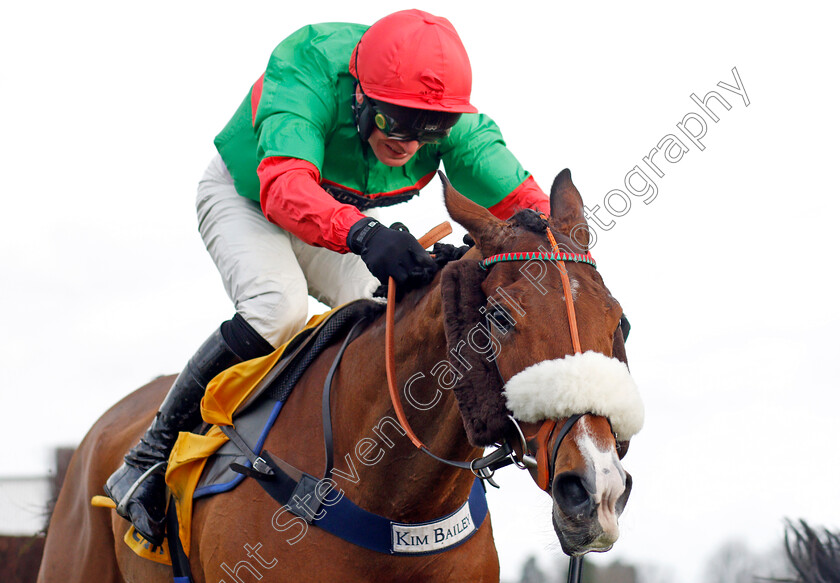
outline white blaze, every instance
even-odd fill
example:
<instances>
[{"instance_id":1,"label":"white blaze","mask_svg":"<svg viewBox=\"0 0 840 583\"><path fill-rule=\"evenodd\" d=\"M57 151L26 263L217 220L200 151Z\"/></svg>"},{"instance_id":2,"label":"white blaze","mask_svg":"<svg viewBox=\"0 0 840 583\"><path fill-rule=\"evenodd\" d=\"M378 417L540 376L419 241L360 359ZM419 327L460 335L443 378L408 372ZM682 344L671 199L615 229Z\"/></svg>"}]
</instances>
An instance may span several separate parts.
<instances>
[{"instance_id":1,"label":"white blaze","mask_svg":"<svg viewBox=\"0 0 840 583\"><path fill-rule=\"evenodd\" d=\"M604 534L593 543L594 548L608 547L617 540L619 535L618 516L616 510L616 503L624 492L626 475L620 464L614 447L610 447L606 450L598 449L594 439L594 435L586 417L582 417L578 423L579 427L576 442L579 450L587 463L587 471L593 471L595 479L595 492L592 499L598 506L597 514L599 522Z\"/></svg>"}]
</instances>

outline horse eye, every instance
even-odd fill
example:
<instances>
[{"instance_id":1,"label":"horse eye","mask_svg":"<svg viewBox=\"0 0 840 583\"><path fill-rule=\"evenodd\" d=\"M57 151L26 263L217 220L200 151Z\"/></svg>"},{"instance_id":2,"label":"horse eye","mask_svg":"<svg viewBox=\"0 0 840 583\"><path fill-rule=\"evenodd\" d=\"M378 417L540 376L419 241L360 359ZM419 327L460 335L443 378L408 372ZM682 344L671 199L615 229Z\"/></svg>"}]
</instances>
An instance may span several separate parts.
<instances>
[{"instance_id":1,"label":"horse eye","mask_svg":"<svg viewBox=\"0 0 840 583\"><path fill-rule=\"evenodd\" d=\"M619 324L619 329L620 327L622 333L623 339L626 343L630 332L631 327L630 323L625 314L622 313Z\"/></svg>"},{"instance_id":2,"label":"horse eye","mask_svg":"<svg viewBox=\"0 0 840 583\"><path fill-rule=\"evenodd\" d=\"M503 306L497 304L492 306L489 310L486 310L487 319L497 328L503 333L505 333L512 327L514 322L515 322L509 313Z\"/></svg>"}]
</instances>

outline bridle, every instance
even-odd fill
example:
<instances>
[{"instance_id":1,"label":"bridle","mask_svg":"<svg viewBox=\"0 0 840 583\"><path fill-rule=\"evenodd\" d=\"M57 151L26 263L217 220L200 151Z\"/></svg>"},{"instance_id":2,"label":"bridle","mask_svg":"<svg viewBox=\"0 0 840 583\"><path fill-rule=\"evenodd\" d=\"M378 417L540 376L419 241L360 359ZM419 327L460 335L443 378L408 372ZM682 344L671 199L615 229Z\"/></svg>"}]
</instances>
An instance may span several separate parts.
<instances>
[{"instance_id":1,"label":"bridle","mask_svg":"<svg viewBox=\"0 0 840 583\"><path fill-rule=\"evenodd\" d=\"M515 418L509 416L520 442L521 455L505 440L497 449L487 455L468 462L449 460L437 456L426 447L413 431L405 415L397 389L394 352L394 320L396 287L392 277L388 286L386 317L386 340L385 353L387 382L392 403L401 426L414 446L433 458L448 465L470 470L478 477L498 487L491 478L496 469L512 464L522 469L536 470L535 480L541 489L550 493L551 477L554 473L555 458L563 440L583 414L571 415L558 430L558 421L549 419L542 422L535 433L526 435ZM560 270L573 348L576 354L582 353L570 281L565 262L586 263L596 268L596 263L589 252L584 254L566 253L561 251L547 223L547 217L540 212L540 216L546 223L546 234L552 249L551 253L540 252L506 253L490 256L480 262L481 269L486 269L496 263L514 261L554 261ZM451 233L451 226L446 221L419 239L420 245L426 248Z\"/></svg>"},{"instance_id":2,"label":"bridle","mask_svg":"<svg viewBox=\"0 0 840 583\"><path fill-rule=\"evenodd\" d=\"M497 254L486 258L479 263L483 270L496 263L511 261L554 261L560 270L572 344L575 354L582 353L570 279L566 267L566 261L588 264L597 269L596 262L589 251L584 254L566 253L561 251L547 223L549 219L541 212L539 217L546 222L546 235L551 245L551 253L535 252ZM555 458L563 440L583 414L577 414L569 417L558 432L556 420L550 419L543 421L535 433L525 437L512 415L510 418L524 442L523 447L523 456L530 451L536 452L536 483L541 489L550 493L551 478L554 474ZM547 456L550 448L551 456ZM551 448L552 438L554 444Z\"/></svg>"}]
</instances>

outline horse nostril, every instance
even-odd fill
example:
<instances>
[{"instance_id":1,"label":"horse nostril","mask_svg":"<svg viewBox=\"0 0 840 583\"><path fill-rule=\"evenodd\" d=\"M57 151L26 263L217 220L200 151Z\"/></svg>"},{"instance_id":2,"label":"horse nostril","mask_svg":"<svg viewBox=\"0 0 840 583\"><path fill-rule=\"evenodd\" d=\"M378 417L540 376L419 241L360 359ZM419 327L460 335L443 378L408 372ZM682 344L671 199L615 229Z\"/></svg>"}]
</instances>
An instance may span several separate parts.
<instances>
[{"instance_id":1,"label":"horse nostril","mask_svg":"<svg viewBox=\"0 0 840 583\"><path fill-rule=\"evenodd\" d=\"M582 478L574 472L564 472L555 478L553 485L553 497L563 512L569 515L578 515L589 512L592 502L589 493L585 487Z\"/></svg>"},{"instance_id":2,"label":"horse nostril","mask_svg":"<svg viewBox=\"0 0 840 583\"><path fill-rule=\"evenodd\" d=\"M625 481L625 486L624 491L617 501L616 504L616 510L618 514L621 514L623 511L629 498L632 487L633 480L630 474L626 472Z\"/></svg>"}]
</instances>

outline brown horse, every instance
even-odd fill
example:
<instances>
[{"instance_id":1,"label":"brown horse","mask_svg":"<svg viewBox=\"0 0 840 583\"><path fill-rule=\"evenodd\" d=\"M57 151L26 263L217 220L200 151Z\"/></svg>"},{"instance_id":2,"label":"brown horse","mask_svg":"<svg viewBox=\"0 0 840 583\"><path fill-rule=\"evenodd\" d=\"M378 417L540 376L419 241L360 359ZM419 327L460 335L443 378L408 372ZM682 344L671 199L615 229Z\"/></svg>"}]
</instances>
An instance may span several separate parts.
<instances>
[{"instance_id":1,"label":"brown horse","mask_svg":"<svg viewBox=\"0 0 840 583\"><path fill-rule=\"evenodd\" d=\"M612 394L609 374L599 380L589 368L570 373L563 364L590 356L614 363L626 361L619 324L622 310L592 265L568 263L569 288L565 290L560 271L550 262L501 262L476 270L480 259L501 253L538 251L550 248L541 217L527 210L504 223L447 186L444 199L451 217L469 231L477 246L442 271L428 287L408 293L396 307L396 373L408 421L431 452L453 461L480 458L485 443L511 438L520 466L527 459L520 445L527 439L543 462L534 474L553 499L552 521L564 550L571 555L608 548L618 537L617 519L630 492L630 480L619 460L640 420L626 422L627 408ZM250 478L230 493L196 501L189 558L195 582L285 580L297 577L320 581L499 581L499 568L489 515L464 544L437 554L395 556L362 548L338 538L283 510ZM443 464L415 448L397 422L385 383L385 321L380 317L349 345L333 382L332 411L336 471L330 499L343 494L363 509L401 523L423 523L452 513L467 501L475 478L470 471ZM173 379L165 376L136 391L105 413L82 442L72 461L50 525L39 582L171 581L171 568L137 557L122 541L129 525L112 510L90 507L91 497L102 493L102 484L149 423ZM287 401L264 446L275 456L312 475L320 476L325 460L321 413L322 385L339 347L331 346L313 362ZM588 242L582 203L568 171L562 172L552 186L550 228L559 245L569 249ZM543 419L553 415L561 425L572 413L584 414L560 443L557 431L536 440ZM570 390L586 393L591 383L594 397L580 394L566 404L554 377L572 374L584 385ZM584 354L574 355L570 319L575 318ZM524 439L519 439L507 417L507 406L519 417ZM566 297L574 298L574 316L567 310ZM533 365L547 364L548 380ZM597 401L603 396L614 403L602 409ZM464 330L473 320L486 325Z\"/></svg>"}]
</instances>

